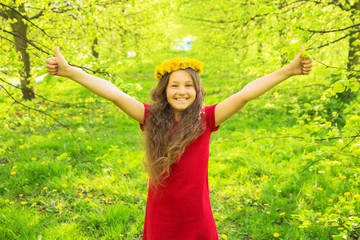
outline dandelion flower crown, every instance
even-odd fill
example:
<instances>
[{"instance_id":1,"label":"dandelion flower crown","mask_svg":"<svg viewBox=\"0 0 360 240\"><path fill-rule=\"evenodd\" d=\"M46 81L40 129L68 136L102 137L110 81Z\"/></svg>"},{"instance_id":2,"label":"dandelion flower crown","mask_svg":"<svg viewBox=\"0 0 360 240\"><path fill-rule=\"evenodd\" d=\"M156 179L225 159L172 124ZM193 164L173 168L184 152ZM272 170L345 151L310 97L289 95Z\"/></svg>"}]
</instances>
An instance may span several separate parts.
<instances>
[{"instance_id":1,"label":"dandelion flower crown","mask_svg":"<svg viewBox=\"0 0 360 240\"><path fill-rule=\"evenodd\" d=\"M156 67L155 70L155 78L159 80L166 74L169 73L182 69L191 68L196 71L200 74L203 72L203 65L200 61L193 59L187 58L178 57L167 60L165 60L161 65Z\"/></svg>"}]
</instances>

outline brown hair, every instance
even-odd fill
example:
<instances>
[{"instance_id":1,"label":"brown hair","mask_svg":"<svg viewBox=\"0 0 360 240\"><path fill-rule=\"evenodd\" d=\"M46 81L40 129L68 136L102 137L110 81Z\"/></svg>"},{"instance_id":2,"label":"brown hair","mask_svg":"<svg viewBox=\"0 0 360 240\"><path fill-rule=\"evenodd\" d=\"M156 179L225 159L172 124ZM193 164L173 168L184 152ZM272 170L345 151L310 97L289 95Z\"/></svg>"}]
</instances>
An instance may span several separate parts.
<instances>
[{"instance_id":1,"label":"brown hair","mask_svg":"<svg viewBox=\"0 0 360 240\"><path fill-rule=\"evenodd\" d=\"M201 84L199 74L190 67L184 70L192 77L196 93L195 101L182 112L180 121L175 126L175 116L174 111L167 100L166 90L171 74L172 73L165 74L159 81L157 87L152 90L150 94L153 103L150 108L150 113L146 119L145 130L145 142L147 158L144 163L149 175L151 184L155 186L162 185L164 180L170 175L171 166L178 161L180 157L183 153L187 145L196 139L204 130L202 111L204 101L205 91Z\"/></svg>"}]
</instances>

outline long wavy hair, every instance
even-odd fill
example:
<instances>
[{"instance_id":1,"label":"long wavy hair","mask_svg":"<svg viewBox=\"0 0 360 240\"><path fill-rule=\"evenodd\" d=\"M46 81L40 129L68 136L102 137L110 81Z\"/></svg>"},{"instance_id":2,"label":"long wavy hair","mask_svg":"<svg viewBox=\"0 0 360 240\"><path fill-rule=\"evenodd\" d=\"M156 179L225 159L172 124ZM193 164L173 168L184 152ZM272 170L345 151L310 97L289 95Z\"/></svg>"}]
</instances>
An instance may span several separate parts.
<instances>
[{"instance_id":1,"label":"long wavy hair","mask_svg":"<svg viewBox=\"0 0 360 240\"><path fill-rule=\"evenodd\" d=\"M205 91L201 84L199 74L190 67L185 70L192 78L196 92L196 96L194 102L182 112L180 121L175 124L175 117L174 110L167 101L166 90L171 74L172 73L165 74L159 81L157 87L152 90L150 94L153 103L150 107L150 113L146 119L145 130L145 139L146 153L147 157L144 163L146 169L149 174L150 179L150 183L156 187L163 184L165 179L170 175L172 165L177 162L187 146L199 136L205 129L203 113L202 110L204 102Z\"/></svg>"}]
</instances>

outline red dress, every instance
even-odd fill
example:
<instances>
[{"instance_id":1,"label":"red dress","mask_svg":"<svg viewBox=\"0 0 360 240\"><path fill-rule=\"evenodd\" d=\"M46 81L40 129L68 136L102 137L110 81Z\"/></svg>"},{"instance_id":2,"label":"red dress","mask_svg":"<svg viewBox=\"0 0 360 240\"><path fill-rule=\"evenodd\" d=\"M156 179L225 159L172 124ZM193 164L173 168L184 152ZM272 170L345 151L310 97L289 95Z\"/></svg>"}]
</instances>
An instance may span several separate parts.
<instances>
[{"instance_id":1,"label":"red dress","mask_svg":"<svg viewBox=\"0 0 360 240\"><path fill-rule=\"evenodd\" d=\"M185 151L178 162L173 165L171 169L171 174L166 180L164 187L159 187L156 193L149 185L143 236L143 240L218 240L217 230L213 216L209 197L208 174L209 145L211 132L219 130L215 125L215 117L214 112L216 104L204 108L206 123L206 131L186 147ZM149 105L145 104L145 119L149 112ZM140 129L145 130L142 124Z\"/></svg>"}]
</instances>

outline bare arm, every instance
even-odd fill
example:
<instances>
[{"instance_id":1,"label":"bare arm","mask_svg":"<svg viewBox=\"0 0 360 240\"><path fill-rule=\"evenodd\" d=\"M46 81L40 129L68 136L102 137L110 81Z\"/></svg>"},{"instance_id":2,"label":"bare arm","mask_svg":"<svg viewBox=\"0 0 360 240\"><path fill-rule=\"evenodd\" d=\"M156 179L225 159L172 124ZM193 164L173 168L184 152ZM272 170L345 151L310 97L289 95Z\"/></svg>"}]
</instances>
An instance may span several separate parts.
<instances>
[{"instance_id":1,"label":"bare arm","mask_svg":"<svg viewBox=\"0 0 360 240\"><path fill-rule=\"evenodd\" d=\"M294 59L291 63L276 71L265 76L255 80L246 85L242 90L228 98L222 102L217 105L215 109L215 125L217 126L229 118L239 110L244 107L246 103L258 97L290 77L296 75L305 75L309 74L312 68L312 60L303 58L300 52Z\"/></svg>"},{"instance_id":2,"label":"bare arm","mask_svg":"<svg viewBox=\"0 0 360 240\"><path fill-rule=\"evenodd\" d=\"M100 96L110 101L111 101L131 117L142 124L144 120L144 113L145 109L143 104L130 96L126 94L119 89L112 83L103 79L96 77L84 72L80 69L70 66L62 55L56 46L56 57L50 58L46 60L46 64L47 70L49 74L67 77L82 85L87 88L91 91Z\"/></svg>"}]
</instances>

